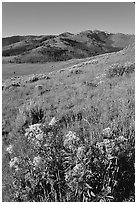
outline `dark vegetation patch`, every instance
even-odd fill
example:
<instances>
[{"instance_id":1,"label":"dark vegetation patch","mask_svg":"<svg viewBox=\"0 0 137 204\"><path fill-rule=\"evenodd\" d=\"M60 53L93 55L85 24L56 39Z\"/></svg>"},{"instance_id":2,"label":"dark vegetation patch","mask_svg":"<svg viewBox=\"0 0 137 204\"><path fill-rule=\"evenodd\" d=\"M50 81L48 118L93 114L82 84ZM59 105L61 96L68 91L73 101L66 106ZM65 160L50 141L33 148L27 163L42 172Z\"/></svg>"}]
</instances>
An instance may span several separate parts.
<instances>
[{"instance_id":1,"label":"dark vegetation patch","mask_svg":"<svg viewBox=\"0 0 137 204\"><path fill-rule=\"evenodd\" d=\"M92 82L86 81L84 81L83 84L90 87L94 88L98 86L97 84L91 81Z\"/></svg>"},{"instance_id":2,"label":"dark vegetation patch","mask_svg":"<svg viewBox=\"0 0 137 204\"><path fill-rule=\"evenodd\" d=\"M132 63L128 62L123 65L117 64L115 64L111 65L108 71L107 72L107 77L110 78L117 76L117 77L125 75L127 76L132 73L135 72L135 63Z\"/></svg>"},{"instance_id":3,"label":"dark vegetation patch","mask_svg":"<svg viewBox=\"0 0 137 204\"><path fill-rule=\"evenodd\" d=\"M43 55L46 55L48 60L51 61L60 61L72 59L67 55L67 50L59 48L53 47L49 48L45 48L47 49L41 51L40 53Z\"/></svg>"},{"instance_id":4,"label":"dark vegetation patch","mask_svg":"<svg viewBox=\"0 0 137 204\"><path fill-rule=\"evenodd\" d=\"M24 37L22 36L13 36L11 37L3 38L2 41L2 46L6 46L12 44L13 44L20 41L24 39Z\"/></svg>"}]
</instances>

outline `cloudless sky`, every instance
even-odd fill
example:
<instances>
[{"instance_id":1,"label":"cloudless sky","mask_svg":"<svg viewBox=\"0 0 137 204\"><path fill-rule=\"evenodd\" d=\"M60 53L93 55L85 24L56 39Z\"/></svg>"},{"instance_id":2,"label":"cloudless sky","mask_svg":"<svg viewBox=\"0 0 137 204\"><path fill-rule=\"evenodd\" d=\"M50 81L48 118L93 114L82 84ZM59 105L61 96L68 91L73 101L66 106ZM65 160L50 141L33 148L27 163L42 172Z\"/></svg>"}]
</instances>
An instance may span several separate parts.
<instances>
[{"instance_id":1,"label":"cloudless sky","mask_svg":"<svg viewBox=\"0 0 137 204\"><path fill-rule=\"evenodd\" d=\"M96 30L94 29L102 30L114 33L120 32L122 33L135 34L135 5L130 2L2 2L2 36L5 37L15 35L29 35L27 34L38 35L59 34L65 32L69 32L76 33L81 31L90 30Z\"/></svg>"}]
</instances>

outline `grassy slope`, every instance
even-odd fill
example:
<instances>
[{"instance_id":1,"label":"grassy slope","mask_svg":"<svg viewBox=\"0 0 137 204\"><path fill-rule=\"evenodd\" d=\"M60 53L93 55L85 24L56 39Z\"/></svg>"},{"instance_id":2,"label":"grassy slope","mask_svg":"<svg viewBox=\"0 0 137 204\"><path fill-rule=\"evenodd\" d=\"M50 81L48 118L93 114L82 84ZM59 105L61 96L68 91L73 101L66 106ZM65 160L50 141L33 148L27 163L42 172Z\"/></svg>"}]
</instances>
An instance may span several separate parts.
<instances>
[{"instance_id":1,"label":"grassy slope","mask_svg":"<svg viewBox=\"0 0 137 204\"><path fill-rule=\"evenodd\" d=\"M54 72L50 75L52 79L46 80L42 80L32 83L27 83L25 86L5 90L3 92L3 129L3 158L4 162L3 169L3 184L4 188L3 192L3 201L9 201L8 193L10 192L10 188L6 189L7 185L10 181L10 174L8 165L9 159L6 154L5 149L9 143L13 143L18 140L14 134L15 130L20 127L16 127L15 122L19 107L23 104L25 104L27 100L32 99L38 102L44 110L45 113L43 121L48 123L54 116L58 118L68 113L72 110L76 113L82 110L86 118L91 118L91 131L96 135L96 139L99 140L99 133L102 129L111 125L114 126L119 124L126 129L121 130L126 132L129 129L134 129L134 72L128 77L124 76L120 77L115 77L111 79L108 78L104 75L108 69L111 64L116 63L122 64L128 61L134 62L134 50L126 52L128 53L122 51L118 53L108 55L98 56L96 58L99 63L95 64L86 65L80 68L81 72L79 74L73 73L68 69L60 73L58 72ZM43 91L41 95L37 94L35 87L38 84L43 85ZM84 83L85 81L91 83L98 84L97 88L91 85L85 85ZM97 110L97 114L93 111L91 111L91 106ZM98 114L99 116L99 123L95 121L98 120ZM103 82L99 84L100 80ZM21 150L24 148L20 146Z\"/></svg>"},{"instance_id":2,"label":"grassy slope","mask_svg":"<svg viewBox=\"0 0 137 204\"><path fill-rule=\"evenodd\" d=\"M73 59L75 60L70 60L63 62L65 61L57 62L48 62L44 64L37 63L29 64L30 63L25 64L7 63L2 65L2 77L3 81L9 78L17 76L25 76L33 74L48 73L52 71L58 70L64 68L66 68L72 65L74 65L80 62L85 61L87 60L85 59Z\"/></svg>"}]
</instances>

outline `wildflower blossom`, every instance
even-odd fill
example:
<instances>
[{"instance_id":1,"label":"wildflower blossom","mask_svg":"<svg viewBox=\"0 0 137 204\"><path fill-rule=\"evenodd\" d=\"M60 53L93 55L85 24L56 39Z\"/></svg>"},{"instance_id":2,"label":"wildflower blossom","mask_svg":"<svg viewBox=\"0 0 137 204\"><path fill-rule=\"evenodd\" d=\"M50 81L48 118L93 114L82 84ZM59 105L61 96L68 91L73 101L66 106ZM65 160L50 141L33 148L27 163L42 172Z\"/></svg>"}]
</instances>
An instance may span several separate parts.
<instances>
[{"instance_id":1,"label":"wildflower blossom","mask_svg":"<svg viewBox=\"0 0 137 204\"><path fill-rule=\"evenodd\" d=\"M10 168L15 168L15 170L16 170L20 169L18 168L19 160L17 157L13 157L15 158L12 158L9 164L10 164Z\"/></svg>"},{"instance_id":2,"label":"wildflower blossom","mask_svg":"<svg viewBox=\"0 0 137 204\"><path fill-rule=\"evenodd\" d=\"M110 140L108 139L104 139L103 142L105 145L109 144L110 142Z\"/></svg>"},{"instance_id":3,"label":"wildflower blossom","mask_svg":"<svg viewBox=\"0 0 137 204\"><path fill-rule=\"evenodd\" d=\"M105 152L104 143L102 142L97 142L96 145L99 149L102 154L106 153Z\"/></svg>"},{"instance_id":4,"label":"wildflower blossom","mask_svg":"<svg viewBox=\"0 0 137 204\"><path fill-rule=\"evenodd\" d=\"M105 153L106 156L109 160L113 158L113 157L112 153L115 146L115 141L111 139L105 139L101 142L97 142L96 145L100 150L103 155Z\"/></svg>"},{"instance_id":5,"label":"wildflower blossom","mask_svg":"<svg viewBox=\"0 0 137 204\"><path fill-rule=\"evenodd\" d=\"M72 170L68 170L65 174L65 180L68 182L70 182L72 189L74 187L76 183L75 184L76 177L77 175L82 173L84 170L84 165L81 163L77 163L73 168Z\"/></svg>"},{"instance_id":6,"label":"wildflower blossom","mask_svg":"<svg viewBox=\"0 0 137 204\"><path fill-rule=\"evenodd\" d=\"M38 166L41 162L41 157L39 156L35 157L34 156L33 162L34 166Z\"/></svg>"},{"instance_id":7,"label":"wildflower blossom","mask_svg":"<svg viewBox=\"0 0 137 204\"><path fill-rule=\"evenodd\" d=\"M111 189L112 191L111 186L107 186L107 190L106 188L107 192L107 193L111 193Z\"/></svg>"},{"instance_id":8,"label":"wildflower blossom","mask_svg":"<svg viewBox=\"0 0 137 204\"><path fill-rule=\"evenodd\" d=\"M105 128L103 131L103 135L107 137L108 139L111 135L111 130L108 126L108 128Z\"/></svg>"},{"instance_id":9,"label":"wildflower blossom","mask_svg":"<svg viewBox=\"0 0 137 204\"><path fill-rule=\"evenodd\" d=\"M36 137L38 140L42 140L43 138L43 133L39 133L41 134L36 135Z\"/></svg>"},{"instance_id":10,"label":"wildflower blossom","mask_svg":"<svg viewBox=\"0 0 137 204\"><path fill-rule=\"evenodd\" d=\"M72 171L67 171L65 174L65 178L66 182L70 182L69 181L72 175Z\"/></svg>"},{"instance_id":11,"label":"wildflower blossom","mask_svg":"<svg viewBox=\"0 0 137 204\"><path fill-rule=\"evenodd\" d=\"M13 145L9 145L6 150L9 154L12 154L13 152Z\"/></svg>"},{"instance_id":12,"label":"wildflower blossom","mask_svg":"<svg viewBox=\"0 0 137 204\"><path fill-rule=\"evenodd\" d=\"M30 126L28 126L30 127L26 129L26 131L25 135L28 139L29 140L34 143L36 144L37 143L36 139L39 140L43 140L43 134L44 134L42 130L40 128L41 124L35 124Z\"/></svg>"},{"instance_id":13,"label":"wildflower blossom","mask_svg":"<svg viewBox=\"0 0 137 204\"><path fill-rule=\"evenodd\" d=\"M74 144L75 145L78 143L79 139L76 135L76 133L71 131L70 130L66 136L65 135L64 146L70 148L68 149L73 149L74 148Z\"/></svg>"},{"instance_id":14,"label":"wildflower blossom","mask_svg":"<svg viewBox=\"0 0 137 204\"><path fill-rule=\"evenodd\" d=\"M73 173L76 174L81 173L84 169L84 168L83 164L79 163L78 165L77 163L73 169Z\"/></svg>"},{"instance_id":15,"label":"wildflower blossom","mask_svg":"<svg viewBox=\"0 0 137 204\"><path fill-rule=\"evenodd\" d=\"M127 141L128 139L123 136L119 136L118 139L119 141L124 142L122 141Z\"/></svg>"}]
</instances>

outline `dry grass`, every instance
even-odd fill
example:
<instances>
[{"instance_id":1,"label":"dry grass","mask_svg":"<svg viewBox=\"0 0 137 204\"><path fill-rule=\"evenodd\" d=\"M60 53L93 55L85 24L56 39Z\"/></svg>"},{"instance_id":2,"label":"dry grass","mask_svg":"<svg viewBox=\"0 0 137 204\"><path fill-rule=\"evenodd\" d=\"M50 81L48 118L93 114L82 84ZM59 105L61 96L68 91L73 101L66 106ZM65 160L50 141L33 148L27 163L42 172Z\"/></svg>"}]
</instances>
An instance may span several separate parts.
<instances>
[{"instance_id":1,"label":"dry grass","mask_svg":"<svg viewBox=\"0 0 137 204\"><path fill-rule=\"evenodd\" d=\"M129 55L120 55L114 54L114 55L98 57L98 64L90 64L78 68L79 73L76 72L77 68L71 73L70 69L60 72L50 74L50 80L44 79L18 87L14 87L9 90L3 90L3 159L4 163L3 168L3 201L55 201L70 202L74 201L79 202L92 201L134 201L134 146L135 126L134 122L135 118L134 87L134 72L133 68L130 74L110 77L106 75L109 71L109 66L117 62L121 63L129 61L134 63L134 57ZM29 127L37 123L41 123L41 137L34 133L37 137L43 139L38 141L34 139L33 143L29 143L25 134ZM9 161L16 156L19 160L19 172L9 168ZM6 148L12 143L14 147L13 155L6 152ZM42 92L39 94L36 90L36 86L42 86ZM102 144L106 149L112 152L108 152L97 147ZM53 117L55 117L54 126L48 124ZM111 133L104 133L106 128L109 128ZM35 167L34 163L40 163L39 168ZM97 86L92 85L97 84Z\"/></svg>"}]
</instances>

